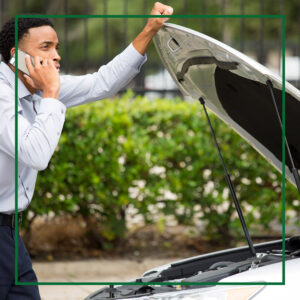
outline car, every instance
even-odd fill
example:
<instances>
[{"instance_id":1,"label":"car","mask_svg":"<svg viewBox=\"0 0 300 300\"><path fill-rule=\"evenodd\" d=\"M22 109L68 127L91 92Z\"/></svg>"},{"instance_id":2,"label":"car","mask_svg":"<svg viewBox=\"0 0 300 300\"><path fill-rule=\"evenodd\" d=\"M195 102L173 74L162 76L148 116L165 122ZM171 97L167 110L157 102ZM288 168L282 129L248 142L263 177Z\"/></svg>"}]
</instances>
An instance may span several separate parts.
<instances>
[{"instance_id":1,"label":"car","mask_svg":"<svg viewBox=\"0 0 300 300\"><path fill-rule=\"evenodd\" d=\"M282 83L282 79L260 64L232 48L206 35L175 24L165 23L154 39L156 48L164 65L183 94L196 98L205 112L225 174L224 178L227 182L243 228L248 245L192 257L152 269L126 284L104 288L93 293L85 299L90 300L117 299L214 299L241 300L252 299L256 300L271 299L299 299L298 279L300 275L300 235L274 241L257 244L253 244L228 172L206 109L206 106L240 135L264 157L272 165L281 172L283 163L282 154L282 141L285 141L286 155L284 173L286 178L300 190L299 170L300 166L300 141L298 132L300 116L300 91L287 82ZM285 122L286 138L282 140L283 127L281 118L283 90L285 84L285 109L287 117Z\"/></svg>"}]
</instances>

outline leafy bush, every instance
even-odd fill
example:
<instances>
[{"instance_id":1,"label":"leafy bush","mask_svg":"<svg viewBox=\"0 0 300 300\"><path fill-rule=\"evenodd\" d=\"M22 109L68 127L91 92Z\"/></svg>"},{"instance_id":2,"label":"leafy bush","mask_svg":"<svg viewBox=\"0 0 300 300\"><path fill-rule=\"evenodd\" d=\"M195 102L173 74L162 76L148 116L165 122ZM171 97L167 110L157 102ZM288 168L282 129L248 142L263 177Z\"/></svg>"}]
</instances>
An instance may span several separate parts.
<instances>
[{"instance_id":1,"label":"leafy bush","mask_svg":"<svg viewBox=\"0 0 300 300\"><path fill-rule=\"evenodd\" d=\"M131 94L127 93L121 99L105 100L68 110L64 129L56 152L51 160L48 169L39 174L35 195L30 207L34 215L40 215L52 212L56 214L65 213L83 216L88 225L91 216L97 221L101 229L97 234L101 236L102 246L122 238L126 231L126 215L129 207L133 207L136 214L141 214L146 223L156 222L158 215L171 216L180 224L193 224L200 219L205 221L207 236L227 242L234 236L241 236L241 228L226 183L221 165L201 106L198 102L189 103L178 100L159 99L152 101L139 97L133 99ZM240 137L215 116L211 114L211 118L222 152L244 212L246 220L253 232L260 229L254 224L260 224L267 229L271 220L279 220L281 216L281 175L272 167ZM289 184L286 191L287 207L296 210L299 201L291 202L297 195L293 187Z\"/></svg>"}]
</instances>

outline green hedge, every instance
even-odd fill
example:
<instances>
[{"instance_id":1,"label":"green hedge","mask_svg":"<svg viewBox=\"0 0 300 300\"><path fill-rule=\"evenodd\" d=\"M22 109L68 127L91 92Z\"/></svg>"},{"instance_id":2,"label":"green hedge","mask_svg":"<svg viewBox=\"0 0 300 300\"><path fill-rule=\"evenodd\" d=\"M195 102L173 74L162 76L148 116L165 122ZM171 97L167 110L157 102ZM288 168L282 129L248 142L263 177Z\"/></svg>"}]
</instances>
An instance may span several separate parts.
<instances>
[{"instance_id":1,"label":"green hedge","mask_svg":"<svg viewBox=\"0 0 300 300\"><path fill-rule=\"evenodd\" d=\"M64 129L58 147L47 169L39 174L34 198L30 206L33 215L68 213L82 216L88 222L90 216L97 219L101 227L101 237L105 242L116 241L123 237L126 231L125 218L129 205L133 206L138 214L142 215L146 223L152 223L160 214L162 223L166 216L172 216L181 224L193 225L195 220L200 218L206 222L206 236L228 242L232 237L241 235L241 227L228 191L222 168L202 108L198 102L189 103L178 100L159 99L151 101L141 97L133 98L131 93L126 93L121 99L105 100L68 110ZM220 120L211 114L211 118L229 171L244 211L246 220L253 233L262 228L257 223L268 229L269 221L281 218L281 175L272 167L241 138ZM291 201L297 197L296 190L289 183L286 191L287 209L299 210L299 201Z\"/></svg>"}]
</instances>

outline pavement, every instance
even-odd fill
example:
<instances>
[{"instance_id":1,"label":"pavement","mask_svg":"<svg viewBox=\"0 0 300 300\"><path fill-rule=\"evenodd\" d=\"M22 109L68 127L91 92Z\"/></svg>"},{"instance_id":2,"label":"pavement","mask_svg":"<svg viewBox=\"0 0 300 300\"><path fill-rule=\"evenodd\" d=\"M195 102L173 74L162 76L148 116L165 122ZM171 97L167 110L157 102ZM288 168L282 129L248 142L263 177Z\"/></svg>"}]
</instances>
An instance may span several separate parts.
<instances>
[{"instance_id":1,"label":"pavement","mask_svg":"<svg viewBox=\"0 0 300 300\"><path fill-rule=\"evenodd\" d=\"M105 282L125 282L140 276L146 271L152 268L181 259L179 258L153 259L148 258L143 260L117 259L97 259L80 261L50 262L33 262L33 267L36 273L39 282L52 282L59 283L66 282L71 285L39 285L40 292L42 300L82 300L91 293L106 286ZM76 282L101 282L101 285L77 285Z\"/></svg>"}]
</instances>

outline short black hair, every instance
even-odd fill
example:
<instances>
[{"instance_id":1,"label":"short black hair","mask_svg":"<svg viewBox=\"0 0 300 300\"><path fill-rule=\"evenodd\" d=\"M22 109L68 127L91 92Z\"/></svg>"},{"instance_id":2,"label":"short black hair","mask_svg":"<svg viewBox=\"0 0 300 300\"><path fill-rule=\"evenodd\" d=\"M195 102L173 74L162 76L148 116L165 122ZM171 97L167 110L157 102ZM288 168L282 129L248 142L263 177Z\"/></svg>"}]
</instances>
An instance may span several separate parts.
<instances>
[{"instance_id":1,"label":"short black hair","mask_svg":"<svg viewBox=\"0 0 300 300\"><path fill-rule=\"evenodd\" d=\"M15 18L11 18L4 24L1 30L0 35L0 52L2 56L2 60L6 63L8 63L10 59L10 51L15 45ZM18 41L20 41L25 34L28 33L28 29L43 26L50 26L54 29L54 25L50 19L46 18L19 18L18 21Z\"/></svg>"}]
</instances>

